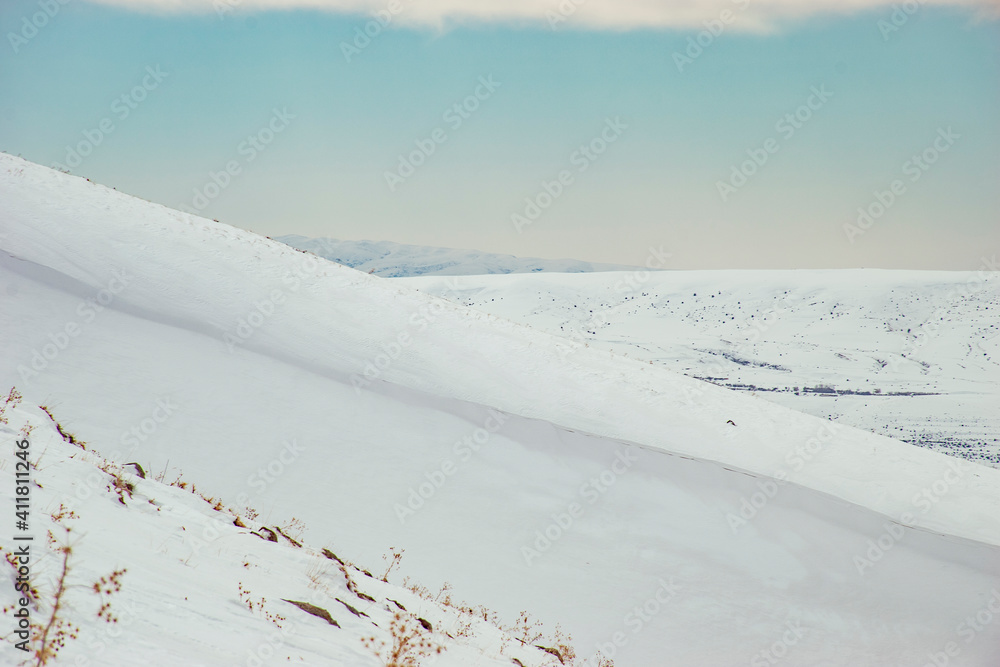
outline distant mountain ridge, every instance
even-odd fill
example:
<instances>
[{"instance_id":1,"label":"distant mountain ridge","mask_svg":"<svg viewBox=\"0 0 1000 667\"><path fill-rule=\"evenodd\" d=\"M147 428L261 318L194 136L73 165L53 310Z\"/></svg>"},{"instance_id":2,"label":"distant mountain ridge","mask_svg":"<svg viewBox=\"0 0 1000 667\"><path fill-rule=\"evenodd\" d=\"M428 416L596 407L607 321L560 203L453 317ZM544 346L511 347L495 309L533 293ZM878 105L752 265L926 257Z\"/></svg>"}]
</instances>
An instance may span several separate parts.
<instances>
[{"instance_id":1,"label":"distant mountain ridge","mask_svg":"<svg viewBox=\"0 0 1000 667\"><path fill-rule=\"evenodd\" d=\"M547 259L522 257L471 250L401 244L387 241L357 241L326 238L311 238L299 235L283 235L273 239L300 250L306 250L326 259L369 273L383 277L412 277L426 275L481 275L543 272L556 273L580 273L635 270L635 266L598 263L569 259Z\"/></svg>"}]
</instances>

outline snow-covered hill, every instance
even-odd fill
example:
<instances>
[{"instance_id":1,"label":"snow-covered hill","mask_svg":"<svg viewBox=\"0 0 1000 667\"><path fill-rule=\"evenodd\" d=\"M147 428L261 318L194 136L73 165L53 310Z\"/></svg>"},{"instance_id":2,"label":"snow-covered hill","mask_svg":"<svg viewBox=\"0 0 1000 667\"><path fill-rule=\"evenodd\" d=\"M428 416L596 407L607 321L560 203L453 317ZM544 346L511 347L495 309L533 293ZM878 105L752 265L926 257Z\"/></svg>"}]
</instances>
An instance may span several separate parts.
<instances>
[{"instance_id":1,"label":"snow-covered hill","mask_svg":"<svg viewBox=\"0 0 1000 667\"><path fill-rule=\"evenodd\" d=\"M60 618L77 628L75 638L66 640L53 664L210 666L283 664L380 666L376 651L403 644L396 638L425 643L435 665L497 667L514 664L513 658L531 666L559 664L553 655L534 645L555 648L559 644L542 638L526 644L496 627L485 610L462 609L444 594L436 598L376 579L370 572L341 560L335 544L314 548L295 539L297 527L268 526L251 512L241 514L226 507L205 488L198 489L180 479L155 481L151 470L113 464L83 445L69 444L49 414L0 400L0 439L7 453L23 451L30 466L31 512L27 529L17 534L34 536L29 552L30 581L39 594L38 603L26 606L35 623L47 625L63 568L63 547L70 546ZM118 569L120 590L105 596L96 595L90 585ZM0 664L18 665L24 656L10 640L0 643ZM6 585L0 596L5 605L16 603ZM103 601L110 603L110 614L101 618L97 613ZM5 547L6 553L16 553L23 541Z\"/></svg>"},{"instance_id":2,"label":"snow-covered hill","mask_svg":"<svg viewBox=\"0 0 1000 667\"><path fill-rule=\"evenodd\" d=\"M400 244L387 241L356 241L325 238L310 238L298 235L285 235L275 239L298 249L309 251L321 257L365 272L384 277L404 277L430 275L514 274L540 272L572 273L631 270L635 267L587 262L570 259L547 259L520 257L469 250Z\"/></svg>"},{"instance_id":3,"label":"snow-covered hill","mask_svg":"<svg viewBox=\"0 0 1000 667\"><path fill-rule=\"evenodd\" d=\"M486 312L571 338L575 345L588 344L736 389L797 410L996 467L1000 465L1000 273L994 256L983 258L980 272L955 272L860 270L812 271L705 271L641 272L513 277L465 276L458 279L415 278L404 283Z\"/></svg>"},{"instance_id":4,"label":"snow-covered hill","mask_svg":"<svg viewBox=\"0 0 1000 667\"><path fill-rule=\"evenodd\" d=\"M268 526L301 519L305 543L338 545L340 556L373 564L391 547L407 549L403 572L434 588L449 580L459 597L495 608L510 622L521 609L571 630L581 656L612 652L617 667L671 664L918 665L955 643L950 665L994 664L1000 624L974 620L1000 585L1000 471L820 419L750 396L425 294L401 282L371 276L240 230L162 207L5 155L0 156L0 382L21 388L28 403L51 407L64 427L102 454L182 477L232 507L255 506ZM205 655L222 655L234 640L222 630L195 638ZM170 605L153 605L150 616L174 613ZM0 484L4 499L13 495L10 479ZM344 657L323 664L354 664Z\"/></svg>"}]
</instances>

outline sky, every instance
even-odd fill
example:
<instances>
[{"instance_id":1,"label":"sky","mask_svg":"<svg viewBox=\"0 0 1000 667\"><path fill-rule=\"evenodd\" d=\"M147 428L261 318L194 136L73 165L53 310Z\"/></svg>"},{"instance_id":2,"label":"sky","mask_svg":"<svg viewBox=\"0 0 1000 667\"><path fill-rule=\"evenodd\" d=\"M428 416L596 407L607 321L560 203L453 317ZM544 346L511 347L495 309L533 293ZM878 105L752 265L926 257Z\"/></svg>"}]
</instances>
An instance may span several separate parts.
<instances>
[{"instance_id":1,"label":"sky","mask_svg":"<svg viewBox=\"0 0 1000 667\"><path fill-rule=\"evenodd\" d=\"M4 0L0 7L0 150L158 202L271 236L294 234L466 248L528 256L644 265L654 249L671 253L670 268L845 268L978 269L1000 249L1000 20L976 2L733 0L481 0Z\"/></svg>"}]
</instances>

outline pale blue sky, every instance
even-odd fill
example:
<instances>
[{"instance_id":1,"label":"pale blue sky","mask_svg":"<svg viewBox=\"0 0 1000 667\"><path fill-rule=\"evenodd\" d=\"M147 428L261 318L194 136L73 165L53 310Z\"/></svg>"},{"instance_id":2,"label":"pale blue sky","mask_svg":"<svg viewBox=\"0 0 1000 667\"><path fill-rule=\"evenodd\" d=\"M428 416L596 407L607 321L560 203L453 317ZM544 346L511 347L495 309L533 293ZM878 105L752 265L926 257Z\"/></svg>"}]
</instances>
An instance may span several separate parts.
<instances>
[{"instance_id":1,"label":"pale blue sky","mask_svg":"<svg viewBox=\"0 0 1000 667\"><path fill-rule=\"evenodd\" d=\"M958 10L924 6L886 40L878 27L892 9L879 6L853 15L805 18L764 33L727 29L680 73L673 58L699 30L672 27L620 30L565 25L555 32L538 23L480 23L442 29L392 25L348 62L340 47L368 17L315 11L277 11L228 15L143 13L71 0L31 38L20 42L24 18L39 11L38 1L6 0L0 9L0 149L47 165L76 163L66 148L94 142L102 122L113 129L71 172L175 208L205 204L202 215L273 236L286 233L462 247L524 255L641 264L651 244L671 251L676 268L868 267L975 269L1000 247L1000 24ZM393 192L384 175L439 127L447 139ZM518 232L510 219L566 169L573 180L538 219ZM883 215L850 243L845 228L898 178L904 189ZM723 201L717 184L774 138L766 163ZM628 126L593 163L573 152L600 135L608 118ZM481 76L500 83L460 125L445 111L476 91ZM831 93L792 134L775 122L807 103L814 87ZM262 152L241 143L272 123L274 109L292 114ZM223 171L230 160L239 168L226 188L198 203L194 191L215 193L208 173ZM938 161L917 173L906 161L927 149ZM148 90L139 90L125 118L121 98L145 79ZM949 128L960 137L933 146L939 130ZM159 84L147 74L147 66L167 74Z\"/></svg>"}]
</instances>

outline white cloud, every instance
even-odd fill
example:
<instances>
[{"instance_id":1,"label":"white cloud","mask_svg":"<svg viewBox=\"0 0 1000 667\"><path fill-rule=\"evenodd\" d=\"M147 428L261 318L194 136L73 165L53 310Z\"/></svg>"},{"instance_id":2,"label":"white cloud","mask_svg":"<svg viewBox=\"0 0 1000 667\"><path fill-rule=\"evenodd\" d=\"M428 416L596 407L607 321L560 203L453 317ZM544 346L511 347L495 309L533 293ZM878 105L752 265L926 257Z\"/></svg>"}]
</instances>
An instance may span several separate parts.
<instances>
[{"instance_id":1,"label":"white cloud","mask_svg":"<svg viewBox=\"0 0 1000 667\"><path fill-rule=\"evenodd\" d=\"M783 21L818 15L843 15L865 10L882 9L887 15L893 11L893 5L918 7L931 5L963 7L984 15L988 13L996 16L997 0L395 0L402 9L392 20L396 24L439 26L466 23L504 22L518 24L549 26L554 17L567 19L558 26L619 30L647 27L701 28L705 21L717 19L725 9L733 13L732 28L744 30L766 30ZM181 12L214 12L228 8L241 11L260 10L317 9L338 13L369 15L387 8L392 0L89 0L96 3L143 11L176 13Z\"/></svg>"}]
</instances>

